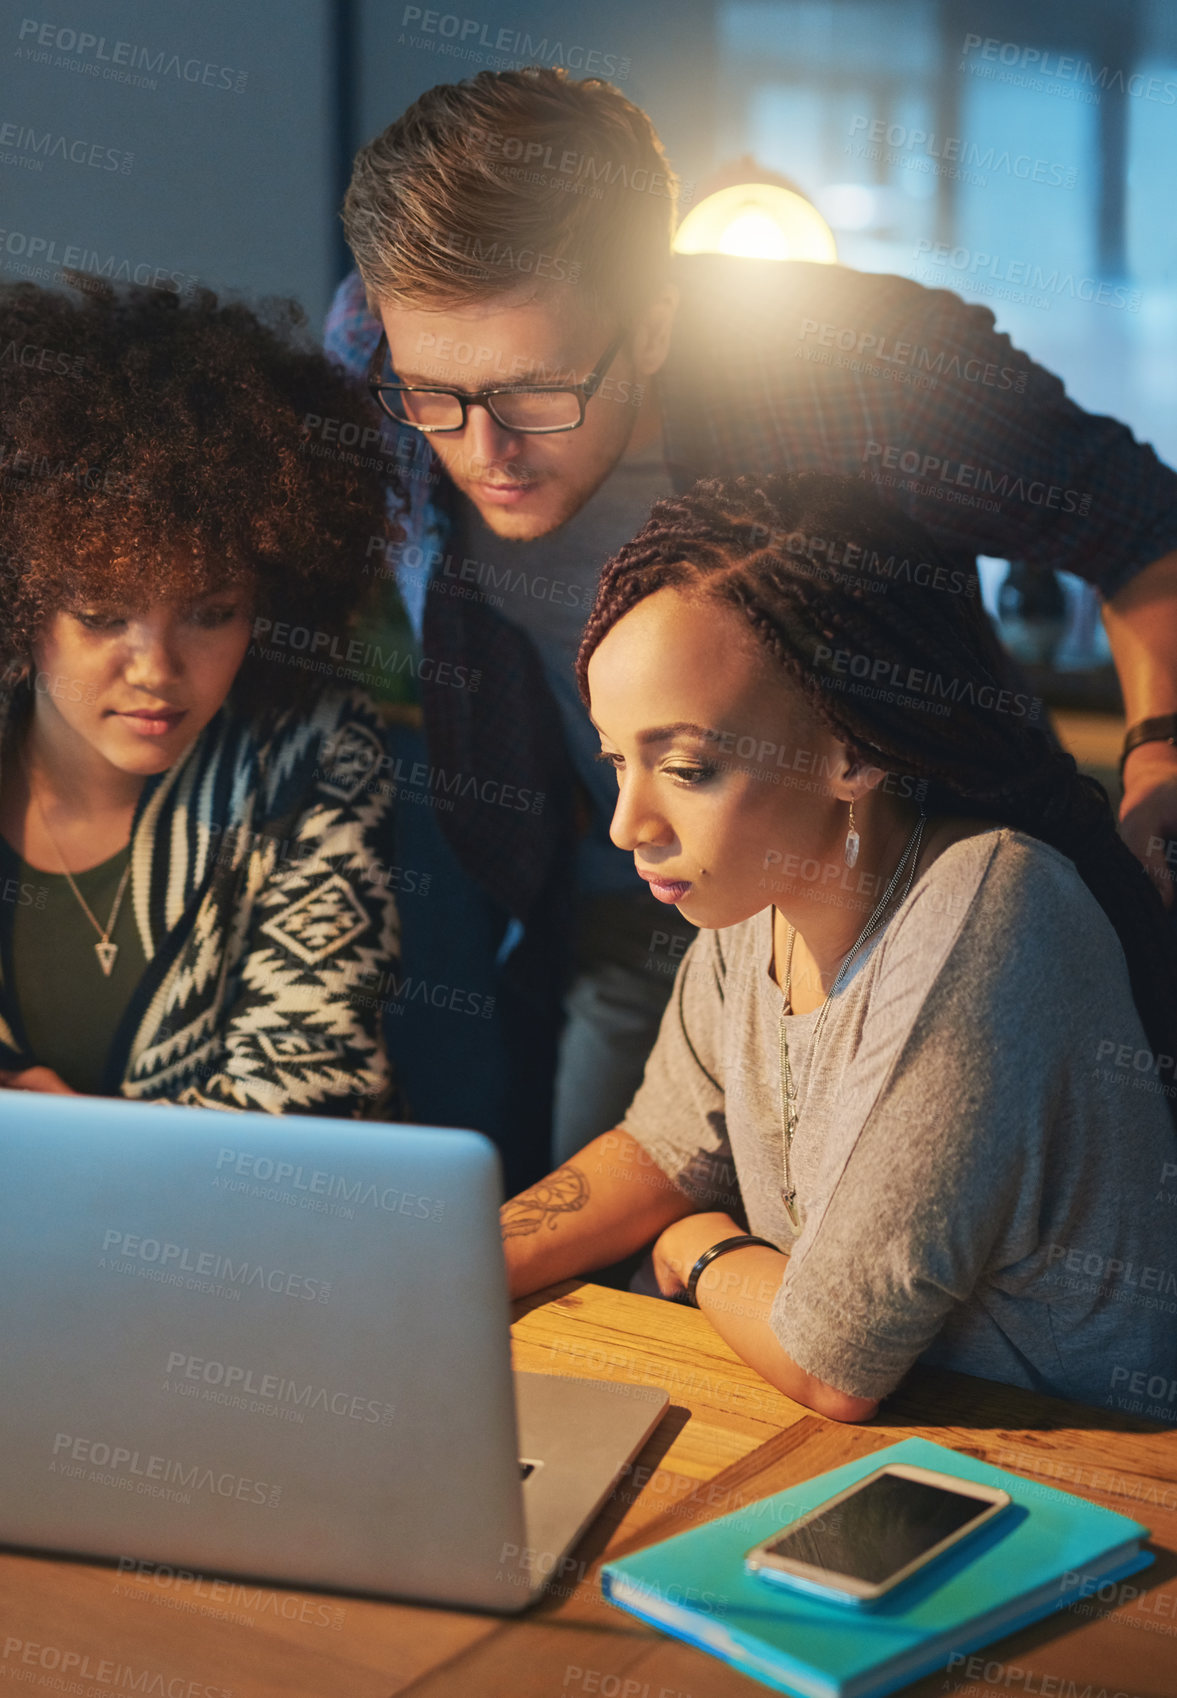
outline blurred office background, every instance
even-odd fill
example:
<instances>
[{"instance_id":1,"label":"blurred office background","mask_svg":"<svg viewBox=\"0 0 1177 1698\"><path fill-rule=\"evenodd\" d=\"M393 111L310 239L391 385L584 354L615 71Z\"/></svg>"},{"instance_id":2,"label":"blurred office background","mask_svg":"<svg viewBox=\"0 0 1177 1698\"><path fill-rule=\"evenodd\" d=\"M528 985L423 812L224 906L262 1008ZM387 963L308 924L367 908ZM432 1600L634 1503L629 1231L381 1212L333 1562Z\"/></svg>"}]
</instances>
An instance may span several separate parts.
<instances>
[{"instance_id":1,"label":"blurred office background","mask_svg":"<svg viewBox=\"0 0 1177 1698\"><path fill-rule=\"evenodd\" d=\"M1177 146L1177 6L1166 0L817 0L596 0L593 6L547 0L442 0L436 9L385 0L62 0L44 13L33 0L4 0L0 8L0 197L5 235L36 235L116 261L182 271L218 287L294 293L317 320L347 263L336 212L353 150L431 84L518 62L568 63L574 76L598 69L650 112L682 177L697 187L719 164L745 153L795 181L826 215L845 263L868 270L926 272L937 242L956 252L945 274L996 311L1000 327L1063 377L1082 405L1122 415L1169 460L1177 460L1177 221L1171 211ZM1047 307L975 292L1020 264L1122 287L1130 308L1056 292ZM15 133L28 128L132 155L127 170L38 156ZM0 242L0 264L18 270L20 243ZM69 46L89 34L102 46Z\"/></svg>"},{"instance_id":2,"label":"blurred office background","mask_svg":"<svg viewBox=\"0 0 1177 1698\"><path fill-rule=\"evenodd\" d=\"M337 214L353 151L431 84L517 63L541 62L608 77L650 112L690 195L722 164L744 154L793 180L826 216L846 265L914 276L990 306L1015 342L1062 376L1080 404L1124 419L1169 462L1177 464L1177 233L1171 189L1177 146L1177 6L1166 0L826 0L599 0L591 7L555 0L443 0L434 7L384 0L57 0L49 13L30 0L1 0L0 267L48 282L69 247L85 269L179 274L223 289L294 294L317 324L348 264ZM1089 609L1059 656L1062 664L1100 660L1102 635ZM982 564L991 607L1004 566ZM63 136L74 157L44 147Z\"/></svg>"}]
</instances>

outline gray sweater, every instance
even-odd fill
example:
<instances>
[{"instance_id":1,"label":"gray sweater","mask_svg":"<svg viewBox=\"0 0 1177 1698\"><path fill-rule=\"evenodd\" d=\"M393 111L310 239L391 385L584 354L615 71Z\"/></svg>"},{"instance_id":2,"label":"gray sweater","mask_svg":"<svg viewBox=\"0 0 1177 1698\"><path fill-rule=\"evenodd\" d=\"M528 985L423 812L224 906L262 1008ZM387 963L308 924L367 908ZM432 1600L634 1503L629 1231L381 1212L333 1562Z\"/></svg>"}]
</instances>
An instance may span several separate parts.
<instances>
[{"instance_id":1,"label":"gray sweater","mask_svg":"<svg viewBox=\"0 0 1177 1698\"><path fill-rule=\"evenodd\" d=\"M859 958L829 1006L814 1053L818 1012L784 1018L799 1117L790 1160L802 1225L795 1235L781 1201L783 1146L779 1046L782 994L772 977L772 908L732 928L701 932L684 958L643 1082L623 1125L701 1207L745 1207L749 1228L791 1254L770 1319L783 1348L802 1368L852 1396L884 1396L916 1360L1110 1407L1147 1384L1156 1418L1177 1421L1177 1202L1172 1184L1177 1142L1163 1093L1174 1088L1171 1058L1154 1065L1130 992L1126 964L1115 932L1068 859L1032 837L1002 828L960 841L942 852Z\"/></svg>"}]
</instances>

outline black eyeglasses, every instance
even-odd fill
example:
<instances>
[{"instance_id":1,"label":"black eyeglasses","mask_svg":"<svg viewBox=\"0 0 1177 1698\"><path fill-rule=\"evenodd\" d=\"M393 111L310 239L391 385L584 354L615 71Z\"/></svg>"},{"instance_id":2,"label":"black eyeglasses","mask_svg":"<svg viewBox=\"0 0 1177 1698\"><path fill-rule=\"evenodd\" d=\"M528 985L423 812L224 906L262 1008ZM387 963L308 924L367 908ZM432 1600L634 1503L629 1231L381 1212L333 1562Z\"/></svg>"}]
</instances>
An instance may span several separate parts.
<instances>
[{"instance_id":1,"label":"black eyeglasses","mask_svg":"<svg viewBox=\"0 0 1177 1698\"><path fill-rule=\"evenodd\" d=\"M500 426L515 433L546 434L577 429L584 421L586 404L598 390L607 371L626 338L627 328L621 327L588 375L581 383L557 385L512 385L468 393L452 388L400 384L386 379L389 352L387 336L382 334L369 366L368 387L383 411L395 421L428 434L460 431L466 427L469 406L482 404Z\"/></svg>"}]
</instances>

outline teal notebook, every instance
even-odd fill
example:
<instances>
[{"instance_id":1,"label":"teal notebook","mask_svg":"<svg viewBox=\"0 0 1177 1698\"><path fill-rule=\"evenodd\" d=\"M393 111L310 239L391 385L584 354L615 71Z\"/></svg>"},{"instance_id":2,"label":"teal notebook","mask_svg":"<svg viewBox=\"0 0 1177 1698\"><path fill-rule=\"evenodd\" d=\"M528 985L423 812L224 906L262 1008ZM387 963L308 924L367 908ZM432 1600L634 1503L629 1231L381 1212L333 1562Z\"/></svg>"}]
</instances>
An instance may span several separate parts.
<instances>
[{"instance_id":1,"label":"teal notebook","mask_svg":"<svg viewBox=\"0 0 1177 1698\"><path fill-rule=\"evenodd\" d=\"M774 1689L806 1698L876 1698L945 1665L952 1653L968 1653L1061 1607L1078 1595L1085 1581L1118 1579L1153 1562L1139 1547L1150 1531L1134 1520L923 1439L911 1437L606 1566L600 1579L606 1600L713 1654ZM745 1572L742 1558L751 1547L844 1488L892 1461L914 1464L1005 1489L1013 1503L992 1523L869 1608L811 1598Z\"/></svg>"}]
</instances>

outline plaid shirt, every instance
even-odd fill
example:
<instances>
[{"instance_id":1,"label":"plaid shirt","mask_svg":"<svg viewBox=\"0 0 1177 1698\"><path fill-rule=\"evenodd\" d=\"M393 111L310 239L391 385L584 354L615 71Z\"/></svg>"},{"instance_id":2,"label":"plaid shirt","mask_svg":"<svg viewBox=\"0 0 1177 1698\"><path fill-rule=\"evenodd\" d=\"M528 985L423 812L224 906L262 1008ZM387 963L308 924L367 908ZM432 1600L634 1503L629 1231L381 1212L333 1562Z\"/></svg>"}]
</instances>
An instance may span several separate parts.
<instances>
[{"instance_id":1,"label":"plaid shirt","mask_svg":"<svg viewBox=\"0 0 1177 1698\"><path fill-rule=\"evenodd\" d=\"M674 262L681 298L671 354L658 380L667 464L679 492L702 477L815 470L862 476L926 527L946 552L970 564L978 553L1070 571L1110 596L1139 570L1177 546L1177 477L1120 422L1085 412L1068 399L1061 381L1014 348L988 309L906 279L798 262L747 262L693 255ZM474 703L463 692L422 686L430 756L440 766L487 777L510 772L512 782L550 799L541 819L474 802L439 817L464 866L510 913L526 919L567 847L567 803L572 781L555 708L530 639L483 604L425 592L414 618L426 652L481 671L482 687ZM326 347L337 361L362 376L380 333L354 272L338 289L326 324ZM444 554L453 485L433 467L432 475L411 477L410 537L430 536L436 558ZM413 467L429 472L432 455L421 434L412 431Z\"/></svg>"}]
</instances>

